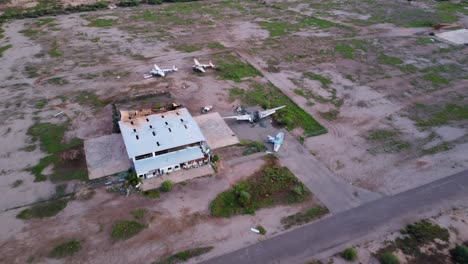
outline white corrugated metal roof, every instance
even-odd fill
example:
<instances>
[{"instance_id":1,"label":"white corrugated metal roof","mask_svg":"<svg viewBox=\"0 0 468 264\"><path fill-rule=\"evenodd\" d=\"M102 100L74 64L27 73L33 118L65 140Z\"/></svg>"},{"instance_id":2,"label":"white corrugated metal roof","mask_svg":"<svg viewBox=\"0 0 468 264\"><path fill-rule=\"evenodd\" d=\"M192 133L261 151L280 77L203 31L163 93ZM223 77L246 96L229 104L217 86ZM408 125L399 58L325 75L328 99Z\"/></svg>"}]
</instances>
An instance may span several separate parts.
<instances>
[{"instance_id":1,"label":"white corrugated metal roof","mask_svg":"<svg viewBox=\"0 0 468 264\"><path fill-rule=\"evenodd\" d=\"M204 141L205 139L198 126L186 108L179 109L158 114L154 114L142 117L132 118L131 122L127 122L119 121L119 125L124 141L129 158L150 153L164 150Z\"/></svg>"},{"instance_id":2,"label":"white corrugated metal roof","mask_svg":"<svg viewBox=\"0 0 468 264\"><path fill-rule=\"evenodd\" d=\"M202 158L205 157L200 147L196 147L190 147L180 150L156 156L156 157L149 158L135 161L134 165L137 176L148 172L149 171L174 165Z\"/></svg>"}]
</instances>

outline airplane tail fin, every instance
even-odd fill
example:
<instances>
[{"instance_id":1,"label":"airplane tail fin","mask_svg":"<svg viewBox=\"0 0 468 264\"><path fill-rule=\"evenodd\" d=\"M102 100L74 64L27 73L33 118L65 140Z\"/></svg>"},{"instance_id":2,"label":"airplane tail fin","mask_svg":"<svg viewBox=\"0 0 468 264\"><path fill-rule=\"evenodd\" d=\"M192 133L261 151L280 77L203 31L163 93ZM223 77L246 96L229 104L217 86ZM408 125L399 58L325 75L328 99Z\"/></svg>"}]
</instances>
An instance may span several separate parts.
<instances>
[{"instance_id":1,"label":"airplane tail fin","mask_svg":"<svg viewBox=\"0 0 468 264\"><path fill-rule=\"evenodd\" d=\"M178 71L178 68L174 65L172 69L174 70L172 71Z\"/></svg>"},{"instance_id":2,"label":"airplane tail fin","mask_svg":"<svg viewBox=\"0 0 468 264\"><path fill-rule=\"evenodd\" d=\"M216 67L214 65L210 60L209 65L212 66L210 67L214 69Z\"/></svg>"}]
</instances>

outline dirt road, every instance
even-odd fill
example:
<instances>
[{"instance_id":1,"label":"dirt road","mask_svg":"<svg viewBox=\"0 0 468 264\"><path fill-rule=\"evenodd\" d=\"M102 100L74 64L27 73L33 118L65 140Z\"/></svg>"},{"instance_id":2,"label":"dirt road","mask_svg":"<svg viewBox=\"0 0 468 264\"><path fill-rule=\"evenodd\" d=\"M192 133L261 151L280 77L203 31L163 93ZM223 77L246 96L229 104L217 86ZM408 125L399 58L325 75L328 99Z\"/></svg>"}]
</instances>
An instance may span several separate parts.
<instances>
[{"instance_id":1,"label":"dirt road","mask_svg":"<svg viewBox=\"0 0 468 264\"><path fill-rule=\"evenodd\" d=\"M303 146L289 133L285 137L285 142L278 153L281 162L286 166L313 192L315 196L327 206L332 213L336 213L344 211L381 197L381 195L349 184L341 180L336 176L324 165L320 162Z\"/></svg>"},{"instance_id":2,"label":"dirt road","mask_svg":"<svg viewBox=\"0 0 468 264\"><path fill-rule=\"evenodd\" d=\"M434 214L439 211L466 203L468 196L468 170L459 173L417 188L392 196L385 197L353 209L335 215L313 224L308 225L237 251L204 262L205 264L220 263L226 264L233 263L304 263L310 260L314 256L321 252L344 246L353 242L369 238L383 232L390 232L414 221Z\"/></svg>"}]
</instances>

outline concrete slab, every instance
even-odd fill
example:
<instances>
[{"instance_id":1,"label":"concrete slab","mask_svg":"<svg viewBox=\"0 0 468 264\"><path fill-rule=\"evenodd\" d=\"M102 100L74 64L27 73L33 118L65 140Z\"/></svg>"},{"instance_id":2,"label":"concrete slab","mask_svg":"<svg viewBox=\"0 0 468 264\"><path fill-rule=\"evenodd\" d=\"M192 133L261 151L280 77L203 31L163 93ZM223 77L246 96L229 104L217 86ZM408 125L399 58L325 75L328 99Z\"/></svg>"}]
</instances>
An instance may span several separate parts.
<instances>
[{"instance_id":1,"label":"concrete slab","mask_svg":"<svg viewBox=\"0 0 468 264\"><path fill-rule=\"evenodd\" d=\"M215 112L194 117L195 120L202 132L208 144L212 149L216 149L240 143L239 140L231 129L226 123L219 113Z\"/></svg>"},{"instance_id":2,"label":"concrete slab","mask_svg":"<svg viewBox=\"0 0 468 264\"><path fill-rule=\"evenodd\" d=\"M164 181L169 180L173 182L173 183L177 183L204 176L216 174L212 167L208 165L205 165L200 167L187 170L180 170L173 172L169 174L165 174L159 177L144 180L141 187L143 191L159 188Z\"/></svg>"},{"instance_id":3,"label":"concrete slab","mask_svg":"<svg viewBox=\"0 0 468 264\"><path fill-rule=\"evenodd\" d=\"M436 34L436 36L447 41L451 42L455 44L461 45L468 44L468 29L457 29L459 30L455 30Z\"/></svg>"},{"instance_id":4,"label":"concrete slab","mask_svg":"<svg viewBox=\"0 0 468 264\"><path fill-rule=\"evenodd\" d=\"M89 179L94 179L110 175L127 170L131 167L131 162L128 157L122 137L120 134L112 134L95 138L84 140L84 147L88 171Z\"/></svg>"}]
</instances>

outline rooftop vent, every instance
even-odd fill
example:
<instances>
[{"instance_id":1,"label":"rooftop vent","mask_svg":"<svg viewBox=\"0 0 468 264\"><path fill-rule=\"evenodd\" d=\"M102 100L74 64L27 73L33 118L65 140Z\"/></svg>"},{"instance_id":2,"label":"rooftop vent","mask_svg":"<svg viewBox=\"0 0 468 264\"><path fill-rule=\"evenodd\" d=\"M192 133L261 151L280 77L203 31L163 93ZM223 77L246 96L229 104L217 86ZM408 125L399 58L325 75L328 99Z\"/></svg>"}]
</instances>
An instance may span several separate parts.
<instances>
[{"instance_id":1,"label":"rooftop vent","mask_svg":"<svg viewBox=\"0 0 468 264\"><path fill-rule=\"evenodd\" d=\"M156 136L156 133L154 131L152 132L153 136Z\"/></svg>"},{"instance_id":2,"label":"rooftop vent","mask_svg":"<svg viewBox=\"0 0 468 264\"><path fill-rule=\"evenodd\" d=\"M159 145L160 147L160 143L158 142L156 142L158 147Z\"/></svg>"},{"instance_id":3,"label":"rooftop vent","mask_svg":"<svg viewBox=\"0 0 468 264\"><path fill-rule=\"evenodd\" d=\"M164 118L164 115L161 115L162 118Z\"/></svg>"},{"instance_id":4,"label":"rooftop vent","mask_svg":"<svg viewBox=\"0 0 468 264\"><path fill-rule=\"evenodd\" d=\"M183 122L185 121L181 118L180 121Z\"/></svg>"},{"instance_id":5,"label":"rooftop vent","mask_svg":"<svg viewBox=\"0 0 468 264\"><path fill-rule=\"evenodd\" d=\"M172 132L171 128L168 128L169 132Z\"/></svg>"},{"instance_id":6,"label":"rooftop vent","mask_svg":"<svg viewBox=\"0 0 468 264\"><path fill-rule=\"evenodd\" d=\"M131 125L134 125L134 123L135 122L131 121Z\"/></svg>"},{"instance_id":7,"label":"rooftop vent","mask_svg":"<svg viewBox=\"0 0 468 264\"><path fill-rule=\"evenodd\" d=\"M188 129L187 125L184 125L185 129Z\"/></svg>"},{"instance_id":8,"label":"rooftop vent","mask_svg":"<svg viewBox=\"0 0 468 264\"><path fill-rule=\"evenodd\" d=\"M136 129L134 127L133 131L136 132Z\"/></svg>"},{"instance_id":9,"label":"rooftop vent","mask_svg":"<svg viewBox=\"0 0 468 264\"><path fill-rule=\"evenodd\" d=\"M136 134L136 139L139 140L139 136L137 135Z\"/></svg>"},{"instance_id":10,"label":"rooftop vent","mask_svg":"<svg viewBox=\"0 0 468 264\"><path fill-rule=\"evenodd\" d=\"M168 125L168 122L165 122L166 125Z\"/></svg>"},{"instance_id":11,"label":"rooftop vent","mask_svg":"<svg viewBox=\"0 0 468 264\"><path fill-rule=\"evenodd\" d=\"M146 118L146 121L149 122L149 120L150 119Z\"/></svg>"},{"instance_id":12,"label":"rooftop vent","mask_svg":"<svg viewBox=\"0 0 468 264\"><path fill-rule=\"evenodd\" d=\"M150 129L154 128L151 126L153 125L148 126L150 127Z\"/></svg>"}]
</instances>

